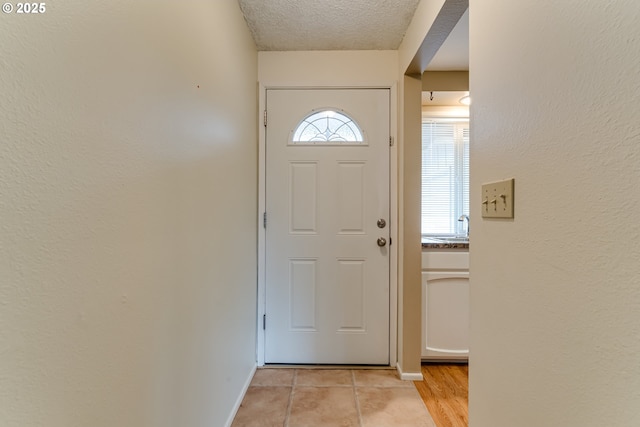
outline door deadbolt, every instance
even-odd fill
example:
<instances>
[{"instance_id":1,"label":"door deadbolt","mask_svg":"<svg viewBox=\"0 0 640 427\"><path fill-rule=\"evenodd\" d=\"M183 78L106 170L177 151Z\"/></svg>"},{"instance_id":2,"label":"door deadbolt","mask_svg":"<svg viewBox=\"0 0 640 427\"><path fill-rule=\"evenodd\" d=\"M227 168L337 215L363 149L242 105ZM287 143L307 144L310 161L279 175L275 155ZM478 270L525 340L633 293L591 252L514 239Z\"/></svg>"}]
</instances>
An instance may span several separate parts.
<instances>
[{"instance_id":1,"label":"door deadbolt","mask_svg":"<svg viewBox=\"0 0 640 427\"><path fill-rule=\"evenodd\" d=\"M382 229L383 228L386 226L386 221L382 218L377 221L377 226Z\"/></svg>"},{"instance_id":2,"label":"door deadbolt","mask_svg":"<svg viewBox=\"0 0 640 427\"><path fill-rule=\"evenodd\" d=\"M387 242L386 239L381 237L377 239L377 245L380 247L385 247Z\"/></svg>"}]
</instances>

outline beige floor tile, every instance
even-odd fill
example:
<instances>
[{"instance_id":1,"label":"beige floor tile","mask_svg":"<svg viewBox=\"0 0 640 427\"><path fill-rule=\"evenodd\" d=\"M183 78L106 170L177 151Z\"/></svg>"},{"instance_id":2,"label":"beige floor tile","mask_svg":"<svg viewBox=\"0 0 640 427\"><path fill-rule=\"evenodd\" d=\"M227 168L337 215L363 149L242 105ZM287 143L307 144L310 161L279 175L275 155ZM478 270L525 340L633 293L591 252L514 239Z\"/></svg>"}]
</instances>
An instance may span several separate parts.
<instances>
[{"instance_id":1,"label":"beige floor tile","mask_svg":"<svg viewBox=\"0 0 640 427\"><path fill-rule=\"evenodd\" d=\"M259 387L249 387L232 425L232 427L282 427L285 421L291 392L291 387L277 387L261 386Z\"/></svg>"},{"instance_id":2,"label":"beige floor tile","mask_svg":"<svg viewBox=\"0 0 640 427\"><path fill-rule=\"evenodd\" d=\"M291 410L288 427L358 427L359 423L355 400L354 390L350 387L302 387L296 386L294 390L291 406Z\"/></svg>"},{"instance_id":3,"label":"beige floor tile","mask_svg":"<svg viewBox=\"0 0 640 427\"><path fill-rule=\"evenodd\" d=\"M363 427L436 427L434 422L415 388L400 388L358 387L357 392L358 400L363 423Z\"/></svg>"},{"instance_id":4,"label":"beige floor tile","mask_svg":"<svg viewBox=\"0 0 640 427\"><path fill-rule=\"evenodd\" d=\"M299 369L296 374L296 386L352 386L353 384L351 370L336 370L314 369Z\"/></svg>"},{"instance_id":5,"label":"beige floor tile","mask_svg":"<svg viewBox=\"0 0 640 427\"><path fill-rule=\"evenodd\" d=\"M377 369L375 370L354 370L355 380L356 386L379 387L398 387L413 388L413 382L400 380L398 376L397 371L388 369L384 370Z\"/></svg>"},{"instance_id":6,"label":"beige floor tile","mask_svg":"<svg viewBox=\"0 0 640 427\"><path fill-rule=\"evenodd\" d=\"M262 369L257 369L250 386L291 386L293 383L294 369L273 369L266 368Z\"/></svg>"}]
</instances>

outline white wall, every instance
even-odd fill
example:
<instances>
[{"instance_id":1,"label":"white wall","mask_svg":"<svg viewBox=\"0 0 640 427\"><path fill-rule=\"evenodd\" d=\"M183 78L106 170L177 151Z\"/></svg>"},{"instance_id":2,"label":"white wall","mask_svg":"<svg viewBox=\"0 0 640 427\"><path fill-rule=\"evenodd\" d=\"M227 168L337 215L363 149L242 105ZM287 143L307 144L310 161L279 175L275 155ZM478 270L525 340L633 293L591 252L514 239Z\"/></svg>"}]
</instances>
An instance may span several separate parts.
<instances>
[{"instance_id":1,"label":"white wall","mask_svg":"<svg viewBox=\"0 0 640 427\"><path fill-rule=\"evenodd\" d=\"M471 127L472 227L471 272L470 427L609 426L640 426L640 365L637 358L640 353L640 223L637 218L640 207L640 110L638 106L640 90L640 3L635 0L566 2L552 1L471 0L470 11ZM480 216L480 183L515 177L515 220L482 220Z\"/></svg>"},{"instance_id":2,"label":"white wall","mask_svg":"<svg viewBox=\"0 0 640 427\"><path fill-rule=\"evenodd\" d=\"M0 422L3 426L100 427L222 426L226 422L255 363L255 322L257 158L256 109L257 53L236 2L170 2L113 0L108 2L47 2L44 15L3 14L0 29L0 194Z\"/></svg>"}]
</instances>

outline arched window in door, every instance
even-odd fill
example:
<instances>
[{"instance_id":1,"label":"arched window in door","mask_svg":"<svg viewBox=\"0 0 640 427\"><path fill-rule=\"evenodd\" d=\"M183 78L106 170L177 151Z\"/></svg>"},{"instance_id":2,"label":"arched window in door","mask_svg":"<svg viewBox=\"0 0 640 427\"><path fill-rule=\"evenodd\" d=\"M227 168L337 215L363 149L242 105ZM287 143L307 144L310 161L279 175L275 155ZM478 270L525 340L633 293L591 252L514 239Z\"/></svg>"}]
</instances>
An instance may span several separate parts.
<instances>
[{"instance_id":1,"label":"arched window in door","mask_svg":"<svg viewBox=\"0 0 640 427\"><path fill-rule=\"evenodd\" d=\"M366 145L362 131L355 121L343 112L333 109L316 110L303 119L294 130L291 142L295 145Z\"/></svg>"}]
</instances>

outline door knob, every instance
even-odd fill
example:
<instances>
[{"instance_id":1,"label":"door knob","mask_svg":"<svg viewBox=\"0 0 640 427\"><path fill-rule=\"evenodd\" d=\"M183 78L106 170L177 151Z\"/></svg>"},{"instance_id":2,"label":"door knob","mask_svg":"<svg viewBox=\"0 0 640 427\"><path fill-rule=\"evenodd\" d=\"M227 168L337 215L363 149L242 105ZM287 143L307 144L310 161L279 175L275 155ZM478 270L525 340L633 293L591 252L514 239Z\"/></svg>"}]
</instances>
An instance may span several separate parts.
<instances>
[{"instance_id":1,"label":"door knob","mask_svg":"<svg viewBox=\"0 0 640 427\"><path fill-rule=\"evenodd\" d=\"M387 242L386 239L381 237L377 239L377 245L380 247L385 247Z\"/></svg>"},{"instance_id":2,"label":"door knob","mask_svg":"<svg viewBox=\"0 0 640 427\"><path fill-rule=\"evenodd\" d=\"M380 228L384 228L386 225L386 221L382 218L377 221L377 226Z\"/></svg>"}]
</instances>

